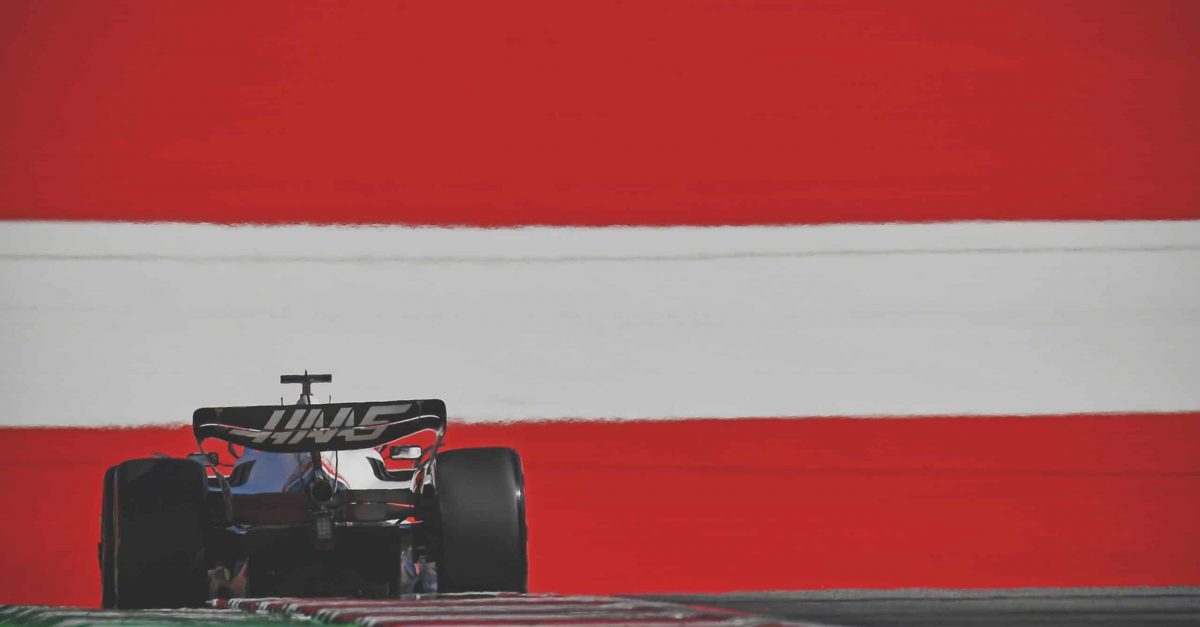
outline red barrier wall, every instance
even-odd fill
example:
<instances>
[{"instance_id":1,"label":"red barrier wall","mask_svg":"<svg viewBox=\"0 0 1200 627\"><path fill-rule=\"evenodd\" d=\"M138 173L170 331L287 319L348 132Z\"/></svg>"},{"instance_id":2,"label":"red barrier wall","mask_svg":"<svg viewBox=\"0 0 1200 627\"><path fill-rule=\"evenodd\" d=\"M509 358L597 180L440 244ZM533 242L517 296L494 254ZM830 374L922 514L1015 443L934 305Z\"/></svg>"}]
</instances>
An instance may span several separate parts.
<instances>
[{"instance_id":1,"label":"red barrier wall","mask_svg":"<svg viewBox=\"0 0 1200 627\"><path fill-rule=\"evenodd\" d=\"M67 2L12 0L0 3L0 163L0 218L501 225L528 224L755 224L872 221L1200 218L1199 197L1200 3L1189 0L1017 0L1001 3L937 0L834 2L562 2L351 3Z\"/></svg>"},{"instance_id":2,"label":"red barrier wall","mask_svg":"<svg viewBox=\"0 0 1200 627\"><path fill-rule=\"evenodd\" d=\"M807 588L1058 586L1200 584L1200 414L1001 418L855 419L773 419L452 425L447 441L453 446L510 445L522 451L527 471L532 589L542 591L588 593ZM98 595L96 552L101 474L110 463L156 451L187 453L191 441L185 428L115 429L0 429L0 454L10 503L0 525L0 603L96 604Z\"/></svg>"}]
</instances>

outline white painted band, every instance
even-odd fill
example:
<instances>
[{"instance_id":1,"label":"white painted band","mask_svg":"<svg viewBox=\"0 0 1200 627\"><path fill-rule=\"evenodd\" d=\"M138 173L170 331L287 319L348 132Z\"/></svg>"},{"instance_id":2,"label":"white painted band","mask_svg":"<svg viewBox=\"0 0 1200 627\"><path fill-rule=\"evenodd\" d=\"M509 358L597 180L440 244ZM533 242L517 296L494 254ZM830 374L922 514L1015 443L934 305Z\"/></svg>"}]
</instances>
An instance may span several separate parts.
<instances>
[{"instance_id":1,"label":"white painted band","mask_svg":"<svg viewBox=\"0 0 1200 627\"><path fill-rule=\"evenodd\" d=\"M412 229L396 227L226 227L210 225L0 222L0 332L2 425L135 424L186 421L196 406L291 401L296 391L277 387L277 374L302 370L335 372L334 383L316 391L344 400L410 397L444 397L455 419L744 417L749 416L999 414L1200 410L1200 222L992 223L635 229Z\"/></svg>"}]
</instances>

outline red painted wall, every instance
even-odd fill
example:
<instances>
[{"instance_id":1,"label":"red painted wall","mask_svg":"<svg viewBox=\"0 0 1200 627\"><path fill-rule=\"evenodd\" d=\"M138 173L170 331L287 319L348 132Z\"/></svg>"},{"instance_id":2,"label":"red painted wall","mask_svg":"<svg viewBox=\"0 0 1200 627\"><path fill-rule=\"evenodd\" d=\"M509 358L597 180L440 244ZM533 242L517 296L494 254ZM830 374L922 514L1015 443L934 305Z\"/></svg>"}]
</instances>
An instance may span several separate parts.
<instances>
[{"instance_id":1,"label":"red painted wall","mask_svg":"<svg viewBox=\"0 0 1200 627\"><path fill-rule=\"evenodd\" d=\"M1200 80L1200 4L1191 0L1018 0L1001 3L940 0L833 2L526 2L386 3L49 2L10 0L0 4L0 218L472 224L739 224L980 219L1200 219Z\"/></svg>"},{"instance_id":2,"label":"red painted wall","mask_svg":"<svg viewBox=\"0 0 1200 627\"><path fill-rule=\"evenodd\" d=\"M447 441L454 446L511 445L522 451L527 474L532 590L582 593L860 587L927 587L1062 586L1200 584L1200 414L1005 418L718 420L664 422L519 423L508 425L452 425ZM101 475L109 464L155 451L183 453L191 449L187 428L127 429L0 429L0 450L10 505L0 525L5 542L0 557L0 603L96 604L99 596L96 556Z\"/></svg>"}]
</instances>

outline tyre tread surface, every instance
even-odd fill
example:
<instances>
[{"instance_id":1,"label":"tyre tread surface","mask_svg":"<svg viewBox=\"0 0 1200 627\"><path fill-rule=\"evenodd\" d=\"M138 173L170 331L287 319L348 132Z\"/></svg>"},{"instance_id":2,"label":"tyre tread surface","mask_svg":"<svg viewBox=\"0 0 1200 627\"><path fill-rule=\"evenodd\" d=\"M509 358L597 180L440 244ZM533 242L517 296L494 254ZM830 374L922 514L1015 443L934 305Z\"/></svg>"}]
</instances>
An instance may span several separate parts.
<instances>
[{"instance_id":1,"label":"tyre tread surface","mask_svg":"<svg viewBox=\"0 0 1200 627\"><path fill-rule=\"evenodd\" d=\"M519 454L510 448L471 448L438 453L434 473L441 527L441 554L437 562L439 592L507 591L525 592L527 587L527 533L524 497L524 479Z\"/></svg>"},{"instance_id":2,"label":"tyre tread surface","mask_svg":"<svg viewBox=\"0 0 1200 627\"><path fill-rule=\"evenodd\" d=\"M207 599L207 576L204 560L206 479L203 467L191 460L150 458L126 461L116 468L114 502L114 604L122 609L190 607L203 605Z\"/></svg>"}]
</instances>

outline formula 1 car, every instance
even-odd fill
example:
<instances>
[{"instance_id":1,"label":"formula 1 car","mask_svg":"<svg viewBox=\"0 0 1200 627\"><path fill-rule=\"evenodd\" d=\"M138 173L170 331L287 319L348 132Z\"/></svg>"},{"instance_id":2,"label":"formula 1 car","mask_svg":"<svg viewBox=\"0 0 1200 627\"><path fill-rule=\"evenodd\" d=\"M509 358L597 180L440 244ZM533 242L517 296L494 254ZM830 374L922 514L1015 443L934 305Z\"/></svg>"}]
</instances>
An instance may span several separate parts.
<instances>
[{"instance_id":1,"label":"formula 1 car","mask_svg":"<svg viewBox=\"0 0 1200 627\"><path fill-rule=\"evenodd\" d=\"M527 575L526 531L523 470L518 452L507 448L474 448L440 451L447 424L445 403L439 400L312 404L312 383L332 381L331 374L282 375L281 382L303 385L298 404L196 409L192 426L200 451L185 458L154 457L129 460L108 469L104 476L99 552L103 608L157 608L202 606L211 598L255 596L393 596L414 592L525 591ZM203 447L222 440L233 462ZM410 443L423 438L425 446Z\"/></svg>"}]
</instances>

